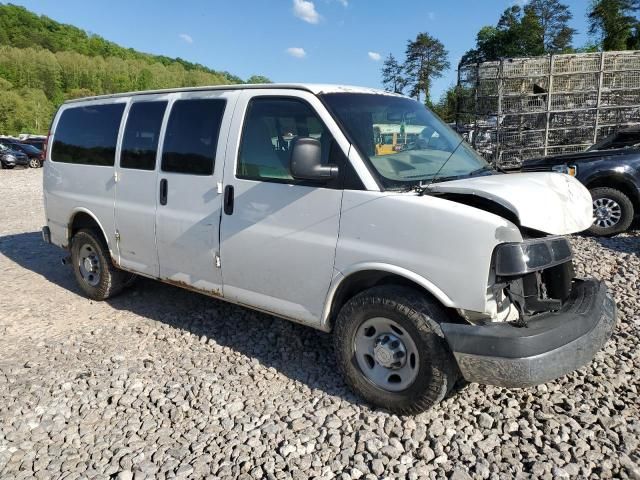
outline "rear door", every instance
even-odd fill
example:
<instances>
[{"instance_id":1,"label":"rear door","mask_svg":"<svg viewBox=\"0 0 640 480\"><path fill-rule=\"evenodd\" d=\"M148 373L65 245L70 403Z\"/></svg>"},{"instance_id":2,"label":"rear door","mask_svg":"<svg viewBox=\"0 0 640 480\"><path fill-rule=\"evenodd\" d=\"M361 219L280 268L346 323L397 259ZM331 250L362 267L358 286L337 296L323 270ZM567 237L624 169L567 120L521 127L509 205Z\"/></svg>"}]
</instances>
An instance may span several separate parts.
<instances>
[{"instance_id":1,"label":"rear door","mask_svg":"<svg viewBox=\"0 0 640 480\"><path fill-rule=\"evenodd\" d=\"M161 278L181 286L189 286L210 294L220 295L222 284L221 272L216 263L219 244L219 226L222 201L221 185L228 131L238 91L211 91L207 92L187 92L173 94L163 141L157 188L158 204L156 219L156 237Z\"/></svg>"},{"instance_id":2,"label":"rear door","mask_svg":"<svg viewBox=\"0 0 640 480\"><path fill-rule=\"evenodd\" d=\"M160 97L135 98L129 107L122 136L119 159L116 169L116 192L115 213L116 239L118 262L121 267L148 276L159 277L159 268L155 234L157 199L157 166L159 162L158 147L164 118L168 103L168 96Z\"/></svg>"}]
</instances>

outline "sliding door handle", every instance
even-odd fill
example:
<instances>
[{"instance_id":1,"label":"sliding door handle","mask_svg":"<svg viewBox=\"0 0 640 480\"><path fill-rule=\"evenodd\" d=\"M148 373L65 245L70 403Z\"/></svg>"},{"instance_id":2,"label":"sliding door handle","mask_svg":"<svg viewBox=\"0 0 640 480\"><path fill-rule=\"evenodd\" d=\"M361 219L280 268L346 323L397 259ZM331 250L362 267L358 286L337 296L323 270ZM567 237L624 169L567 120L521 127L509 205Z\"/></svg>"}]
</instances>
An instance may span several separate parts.
<instances>
[{"instance_id":1,"label":"sliding door handle","mask_svg":"<svg viewBox=\"0 0 640 480\"><path fill-rule=\"evenodd\" d=\"M161 179L160 184L160 195L159 200L161 205L167 205L168 185L167 179Z\"/></svg>"},{"instance_id":2,"label":"sliding door handle","mask_svg":"<svg viewBox=\"0 0 640 480\"><path fill-rule=\"evenodd\" d=\"M234 187L231 185L226 185L224 192L224 213L227 215L232 215L234 208Z\"/></svg>"}]
</instances>

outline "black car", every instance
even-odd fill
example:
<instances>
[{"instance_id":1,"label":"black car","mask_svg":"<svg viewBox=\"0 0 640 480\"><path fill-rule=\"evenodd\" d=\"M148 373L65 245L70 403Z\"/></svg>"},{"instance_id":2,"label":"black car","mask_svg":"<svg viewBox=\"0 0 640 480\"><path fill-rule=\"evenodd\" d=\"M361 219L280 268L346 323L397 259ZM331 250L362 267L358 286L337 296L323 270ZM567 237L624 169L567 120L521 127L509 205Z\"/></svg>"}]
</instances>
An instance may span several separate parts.
<instances>
[{"instance_id":1,"label":"black car","mask_svg":"<svg viewBox=\"0 0 640 480\"><path fill-rule=\"evenodd\" d=\"M26 154L12 149L0 143L0 168L12 169L17 165L21 165L26 166L29 164L29 160Z\"/></svg>"},{"instance_id":2,"label":"black car","mask_svg":"<svg viewBox=\"0 0 640 480\"><path fill-rule=\"evenodd\" d=\"M29 161L29 167L34 168L42 167L43 157L43 152L39 149L32 145L22 143L17 140L9 138L0 138L0 144L4 145L9 148L16 151L24 153L28 157Z\"/></svg>"},{"instance_id":3,"label":"black car","mask_svg":"<svg viewBox=\"0 0 640 480\"><path fill-rule=\"evenodd\" d=\"M636 215L640 214L640 126L621 130L597 143L584 152L545 157L525 161L522 168L524 172L541 171L555 171L572 175L582 182L590 191L593 199L594 223L588 231L593 235L608 236L628 230Z\"/></svg>"}]
</instances>

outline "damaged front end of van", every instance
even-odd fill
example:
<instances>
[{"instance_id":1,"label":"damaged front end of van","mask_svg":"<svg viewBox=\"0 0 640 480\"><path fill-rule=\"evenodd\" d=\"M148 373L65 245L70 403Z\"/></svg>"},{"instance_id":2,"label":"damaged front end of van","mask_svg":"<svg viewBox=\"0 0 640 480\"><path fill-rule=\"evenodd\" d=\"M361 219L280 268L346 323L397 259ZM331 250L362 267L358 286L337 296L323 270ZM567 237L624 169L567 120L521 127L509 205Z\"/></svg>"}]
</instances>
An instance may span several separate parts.
<instances>
[{"instance_id":1,"label":"damaged front end of van","mask_svg":"<svg viewBox=\"0 0 640 480\"><path fill-rule=\"evenodd\" d=\"M345 192L336 267L341 272L354 270L353 263L382 269L387 262L398 272L427 291L454 315L438 324L465 380L507 387L525 387L550 381L589 363L611 335L616 322L616 307L603 282L576 277L568 235L588 229L594 219L589 191L571 176L555 173L503 174L492 167L434 114L412 100L396 96L329 94L325 98L385 193L372 204L367 194ZM378 147L387 143L384 132L393 132L394 151ZM379 261L375 266L366 261L374 257Z\"/></svg>"},{"instance_id":2,"label":"damaged front end of van","mask_svg":"<svg viewBox=\"0 0 640 480\"><path fill-rule=\"evenodd\" d=\"M493 252L488 283L486 311L481 314L460 310L467 323L444 323L441 327L465 380L508 387L524 387L543 383L564 375L590 362L612 334L616 321L616 307L604 284L598 280L577 278L573 266L571 245L564 235L579 232L589 227L592 221L591 200L589 193L578 181L566 175L550 174L522 174L489 176L434 184L429 187L432 194L482 209L504 209L518 225L523 235L522 242L508 242L498 245Z\"/></svg>"}]
</instances>

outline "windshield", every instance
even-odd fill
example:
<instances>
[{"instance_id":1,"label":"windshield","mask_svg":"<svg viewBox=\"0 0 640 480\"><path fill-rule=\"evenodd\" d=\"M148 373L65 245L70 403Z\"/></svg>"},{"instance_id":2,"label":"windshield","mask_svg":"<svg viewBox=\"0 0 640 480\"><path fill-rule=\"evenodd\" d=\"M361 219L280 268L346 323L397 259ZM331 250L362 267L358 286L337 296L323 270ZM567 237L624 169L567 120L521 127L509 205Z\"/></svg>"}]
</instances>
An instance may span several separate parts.
<instances>
[{"instance_id":1,"label":"windshield","mask_svg":"<svg viewBox=\"0 0 640 480\"><path fill-rule=\"evenodd\" d=\"M375 94L345 93L323 94L322 97L358 148L364 154L379 175L379 179L386 188L407 187L444 179L449 180L491 170L488 164L454 131L423 105L412 99L396 96Z\"/></svg>"},{"instance_id":2,"label":"windshield","mask_svg":"<svg viewBox=\"0 0 640 480\"><path fill-rule=\"evenodd\" d=\"M626 131L622 131L605 138L587 149L587 151L599 151L615 149L630 148L640 146L640 130L630 130Z\"/></svg>"}]
</instances>

